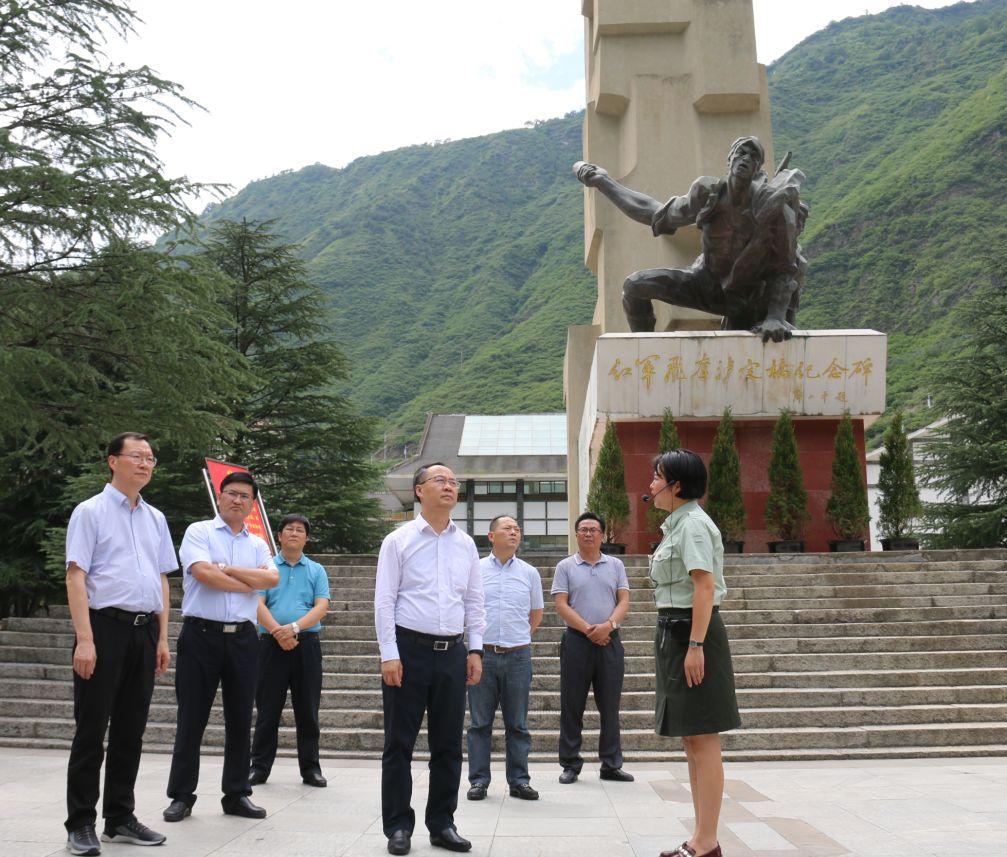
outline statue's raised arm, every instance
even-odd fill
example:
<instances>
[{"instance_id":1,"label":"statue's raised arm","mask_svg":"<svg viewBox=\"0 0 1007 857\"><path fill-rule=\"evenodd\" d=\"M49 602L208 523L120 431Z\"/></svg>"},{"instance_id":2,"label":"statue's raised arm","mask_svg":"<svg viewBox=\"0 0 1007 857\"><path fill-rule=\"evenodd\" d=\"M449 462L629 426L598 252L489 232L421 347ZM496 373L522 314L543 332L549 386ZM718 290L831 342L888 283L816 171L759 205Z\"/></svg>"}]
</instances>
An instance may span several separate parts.
<instances>
[{"instance_id":1,"label":"statue's raised arm","mask_svg":"<svg viewBox=\"0 0 1007 857\"><path fill-rule=\"evenodd\" d=\"M678 227L694 223L702 233L702 254L686 269L651 269L634 272L623 284L623 305L632 331L653 331L656 324L651 301L655 300L723 316L722 329L750 330L761 335L764 341L790 338L803 285L806 264L797 241L809 209L799 198L805 175L799 170L781 168L770 181L762 168L765 156L759 139L744 136L733 143L728 156L728 174L725 178L699 177L686 194L661 202L618 183L600 166L583 162L574 164L574 173L585 186L597 189L631 219L650 226L655 235L673 234Z\"/></svg>"}]
</instances>

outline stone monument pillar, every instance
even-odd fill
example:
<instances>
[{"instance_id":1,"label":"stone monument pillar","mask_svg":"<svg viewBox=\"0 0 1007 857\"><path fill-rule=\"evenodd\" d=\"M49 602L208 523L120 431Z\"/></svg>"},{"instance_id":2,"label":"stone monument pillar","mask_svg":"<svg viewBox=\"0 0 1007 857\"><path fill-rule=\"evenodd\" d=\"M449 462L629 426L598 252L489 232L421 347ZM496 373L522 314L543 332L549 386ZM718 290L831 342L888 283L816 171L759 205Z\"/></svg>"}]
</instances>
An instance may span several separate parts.
<instances>
[{"instance_id":1,"label":"stone monument pillar","mask_svg":"<svg viewBox=\"0 0 1007 857\"><path fill-rule=\"evenodd\" d=\"M686 192L696 176L724 174L724 159L733 140L744 135L758 135L766 149L766 169L774 167L766 71L757 61L751 0L584 0L587 103L584 124L584 160L605 165L615 180L661 199ZM589 450L579 441L596 339L601 335L629 330L621 302L622 281L633 271L653 267L683 267L699 254L699 231L690 226L671 237L654 238L648 229L627 219L596 191L585 189L585 262L597 276L598 296L592 325L570 326L564 369L564 385L568 424L569 509L571 522L582 509L588 486L583 478ZM716 330L720 319L700 312L656 303L657 330Z\"/></svg>"}]
</instances>

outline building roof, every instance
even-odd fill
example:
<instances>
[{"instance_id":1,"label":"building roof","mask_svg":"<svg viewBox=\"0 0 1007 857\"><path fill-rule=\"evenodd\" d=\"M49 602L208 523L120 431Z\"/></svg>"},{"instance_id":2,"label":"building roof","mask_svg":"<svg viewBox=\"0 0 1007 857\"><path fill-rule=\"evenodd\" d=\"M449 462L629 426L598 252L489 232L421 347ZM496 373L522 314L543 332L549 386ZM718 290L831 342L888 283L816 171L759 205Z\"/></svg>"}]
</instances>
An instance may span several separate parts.
<instances>
[{"instance_id":1,"label":"building roof","mask_svg":"<svg viewBox=\"0 0 1007 857\"><path fill-rule=\"evenodd\" d=\"M929 437L948 422L948 417L942 417L936 421L907 434L906 438L910 445L919 440ZM884 451L884 444L882 444L864 455L867 462L877 462Z\"/></svg>"},{"instance_id":2,"label":"building roof","mask_svg":"<svg viewBox=\"0 0 1007 857\"><path fill-rule=\"evenodd\" d=\"M412 499L411 478L417 467L426 462L439 461L451 468L459 479L565 479L567 473L566 460L566 415L561 414L498 415L428 414L418 453L385 474L385 485L406 503Z\"/></svg>"}]
</instances>

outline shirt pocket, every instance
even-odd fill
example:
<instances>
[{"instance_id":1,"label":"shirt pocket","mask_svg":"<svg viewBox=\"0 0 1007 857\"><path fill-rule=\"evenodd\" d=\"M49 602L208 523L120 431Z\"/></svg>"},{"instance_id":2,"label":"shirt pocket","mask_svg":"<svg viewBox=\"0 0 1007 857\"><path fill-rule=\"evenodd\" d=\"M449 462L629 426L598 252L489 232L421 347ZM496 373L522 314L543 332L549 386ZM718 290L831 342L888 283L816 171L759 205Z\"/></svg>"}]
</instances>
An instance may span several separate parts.
<instances>
[{"instance_id":1,"label":"shirt pocket","mask_svg":"<svg viewBox=\"0 0 1007 857\"><path fill-rule=\"evenodd\" d=\"M670 584L673 580L673 563L674 549L671 543L660 545L651 558L651 565L650 576L656 585Z\"/></svg>"},{"instance_id":2,"label":"shirt pocket","mask_svg":"<svg viewBox=\"0 0 1007 857\"><path fill-rule=\"evenodd\" d=\"M449 563L450 582L452 590L456 595L463 596L468 588L471 569L470 563L464 560L454 560Z\"/></svg>"}]
</instances>

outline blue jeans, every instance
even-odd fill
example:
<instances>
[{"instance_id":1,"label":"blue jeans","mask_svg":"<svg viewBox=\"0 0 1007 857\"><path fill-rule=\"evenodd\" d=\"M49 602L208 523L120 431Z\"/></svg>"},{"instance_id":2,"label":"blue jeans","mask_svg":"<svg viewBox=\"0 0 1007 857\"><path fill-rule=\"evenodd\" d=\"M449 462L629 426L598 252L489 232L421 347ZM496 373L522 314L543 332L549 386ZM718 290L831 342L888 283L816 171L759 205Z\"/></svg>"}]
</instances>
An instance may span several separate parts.
<instances>
[{"instance_id":1,"label":"blue jeans","mask_svg":"<svg viewBox=\"0 0 1007 857\"><path fill-rule=\"evenodd\" d=\"M471 723L467 735L470 783L487 786L490 782L490 763L492 728L498 703L501 707L505 728L506 754L506 780L512 786L529 783L528 760L532 739L527 728L527 712L532 675L531 646L511 652L499 655L487 650L484 655L481 682L468 688Z\"/></svg>"}]
</instances>

